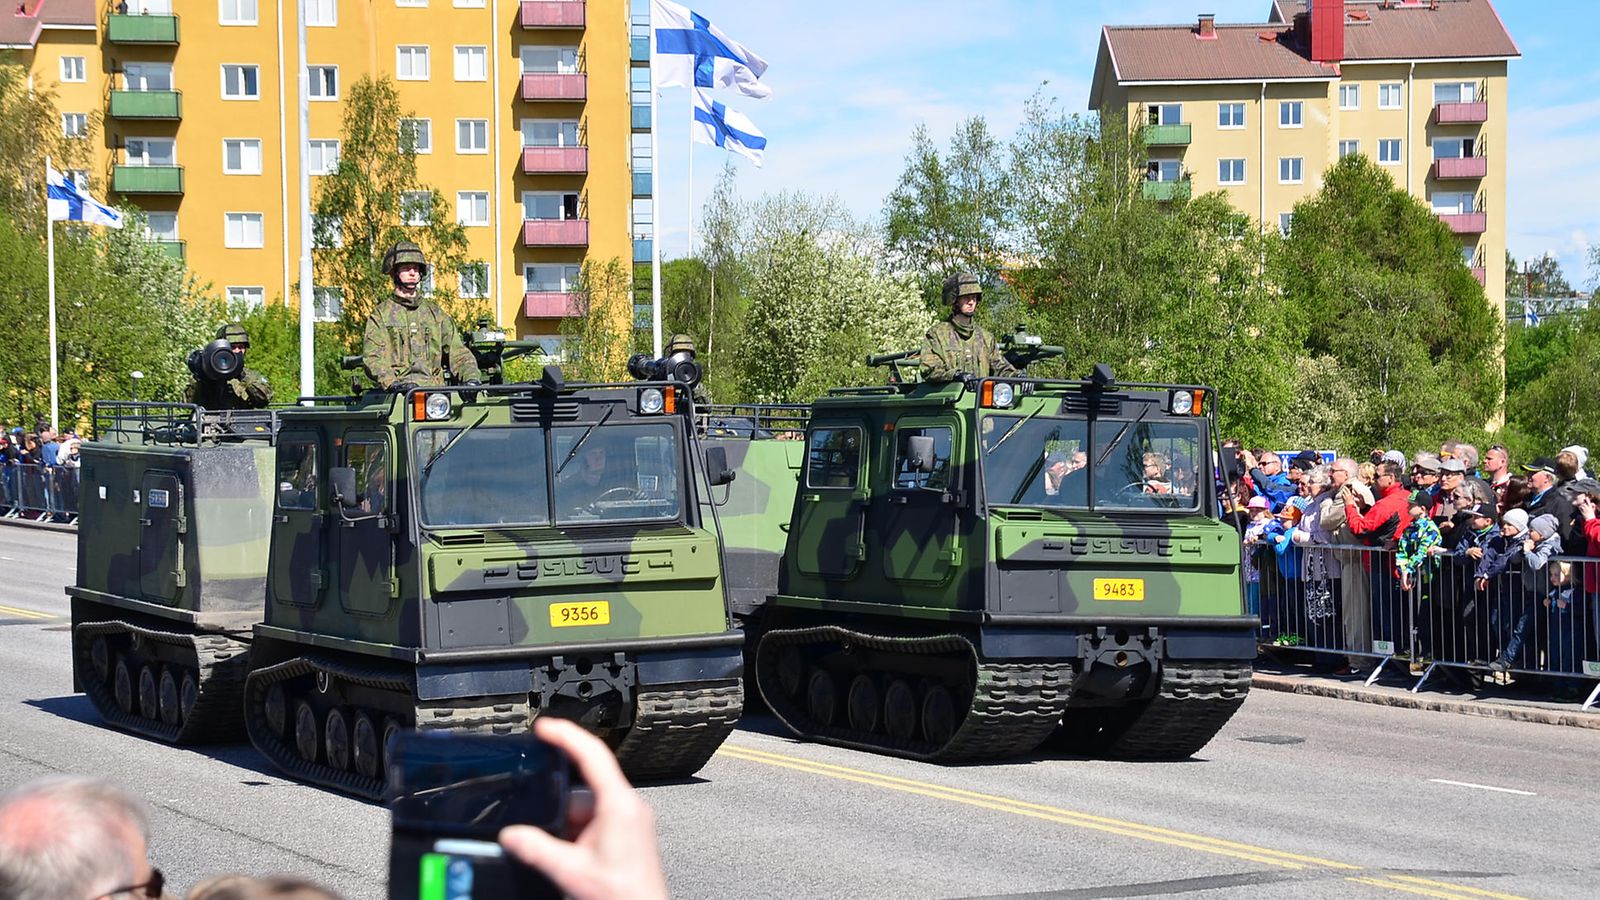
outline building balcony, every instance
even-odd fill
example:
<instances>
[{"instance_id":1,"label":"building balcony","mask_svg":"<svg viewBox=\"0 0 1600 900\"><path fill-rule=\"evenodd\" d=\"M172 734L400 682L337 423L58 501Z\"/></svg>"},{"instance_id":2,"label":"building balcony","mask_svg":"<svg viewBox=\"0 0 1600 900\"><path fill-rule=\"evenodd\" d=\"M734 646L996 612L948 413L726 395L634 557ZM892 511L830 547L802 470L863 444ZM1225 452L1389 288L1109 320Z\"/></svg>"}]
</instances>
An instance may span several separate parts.
<instances>
[{"instance_id":1,"label":"building balcony","mask_svg":"<svg viewBox=\"0 0 1600 900\"><path fill-rule=\"evenodd\" d=\"M1455 234L1483 234L1487 229L1487 214L1482 212L1475 212L1471 213L1440 213L1439 217Z\"/></svg>"},{"instance_id":2,"label":"building balcony","mask_svg":"<svg viewBox=\"0 0 1600 900\"><path fill-rule=\"evenodd\" d=\"M184 193L184 172L182 166L141 166L117 165L113 167L112 191L122 194L157 194L180 195Z\"/></svg>"},{"instance_id":3,"label":"building balcony","mask_svg":"<svg viewBox=\"0 0 1600 900\"><path fill-rule=\"evenodd\" d=\"M1435 160L1431 175L1438 180L1461 179L1480 179L1487 176L1487 157L1473 156L1474 157L1444 158Z\"/></svg>"},{"instance_id":4,"label":"building balcony","mask_svg":"<svg viewBox=\"0 0 1600 900\"><path fill-rule=\"evenodd\" d=\"M157 90L139 91L113 90L110 96L109 112L112 117L122 119L177 121L181 119L181 92L170 90Z\"/></svg>"},{"instance_id":5,"label":"building balcony","mask_svg":"<svg viewBox=\"0 0 1600 900\"><path fill-rule=\"evenodd\" d=\"M641 104L636 104L631 107L631 129L634 131L648 131L650 128L650 106Z\"/></svg>"},{"instance_id":6,"label":"building balcony","mask_svg":"<svg viewBox=\"0 0 1600 900\"><path fill-rule=\"evenodd\" d=\"M520 97L523 101L547 101L580 102L586 100L587 78L585 73L525 73L522 78Z\"/></svg>"},{"instance_id":7,"label":"building balcony","mask_svg":"<svg viewBox=\"0 0 1600 900\"><path fill-rule=\"evenodd\" d=\"M588 148L579 146L571 147L550 146L552 147L524 147L522 157L522 173L527 174L585 174L588 170Z\"/></svg>"},{"instance_id":8,"label":"building balcony","mask_svg":"<svg viewBox=\"0 0 1600 900\"><path fill-rule=\"evenodd\" d=\"M1188 124L1171 124L1167 125L1147 125L1144 130L1145 142L1147 146L1187 146L1191 143L1192 133L1192 126Z\"/></svg>"},{"instance_id":9,"label":"building balcony","mask_svg":"<svg viewBox=\"0 0 1600 900\"><path fill-rule=\"evenodd\" d=\"M589 222L585 219L557 220L524 220L523 243L524 247L587 247L589 242Z\"/></svg>"},{"instance_id":10,"label":"building balcony","mask_svg":"<svg viewBox=\"0 0 1600 900\"><path fill-rule=\"evenodd\" d=\"M650 47L650 40L648 36L632 36L630 40L630 63L637 66L648 66L651 58Z\"/></svg>"},{"instance_id":11,"label":"building balcony","mask_svg":"<svg viewBox=\"0 0 1600 900\"><path fill-rule=\"evenodd\" d=\"M1454 124L1481 124L1487 122L1488 114L1487 102L1441 103L1435 105L1433 117L1435 124L1445 125Z\"/></svg>"},{"instance_id":12,"label":"building balcony","mask_svg":"<svg viewBox=\"0 0 1600 900\"><path fill-rule=\"evenodd\" d=\"M651 172L633 172L631 176L632 184L632 196L636 198L647 198L651 196Z\"/></svg>"},{"instance_id":13,"label":"building balcony","mask_svg":"<svg viewBox=\"0 0 1600 900\"><path fill-rule=\"evenodd\" d=\"M527 29L561 28L583 29L586 24L586 3L582 0L523 0L520 4L519 19L522 28Z\"/></svg>"},{"instance_id":14,"label":"building balcony","mask_svg":"<svg viewBox=\"0 0 1600 900\"><path fill-rule=\"evenodd\" d=\"M106 33L108 42L122 44L167 45L176 46L179 42L179 32L178 17L174 15L136 15L112 14L108 18Z\"/></svg>"},{"instance_id":15,"label":"building balcony","mask_svg":"<svg viewBox=\"0 0 1600 900\"><path fill-rule=\"evenodd\" d=\"M1179 196L1188 197L1190 189L1190 182L1186 179L1170 181L1161 181L1147 180L1142 183L1142 194L1145 199L1164 202L1173 200Z\"/></svg>"},{"instance_id":16,"label":"building balcony","mask_svg":"<svg viewBox=\"0 0 1600 900\"><path fill-rule=\"evenodd\" d=\"M580 296L577 292L559 291L527 291L524 296L524 315L528 318L556 319L580 316L579 306Z\"/></svg>"},{"instance_id":17,"label":"building balcony","mask_svg":"<svg viewBox=\"0 0 1600 900\"><path fill-rule=\"evenodd\" d=\"M1486 267L1470 267L1471 273L1481 286L1486 286L1487 272Z\"/></svg>"}]
</instances>

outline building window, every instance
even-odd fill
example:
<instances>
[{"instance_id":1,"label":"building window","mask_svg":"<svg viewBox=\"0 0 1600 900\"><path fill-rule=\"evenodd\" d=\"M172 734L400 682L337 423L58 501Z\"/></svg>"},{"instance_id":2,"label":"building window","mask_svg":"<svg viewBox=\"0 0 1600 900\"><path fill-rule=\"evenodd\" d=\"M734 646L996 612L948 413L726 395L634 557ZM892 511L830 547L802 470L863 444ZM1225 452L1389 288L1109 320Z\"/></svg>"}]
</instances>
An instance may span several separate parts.
<instances>
[{"instance_id":1,"label":"building window","mask_svg":"<svg viewBox=\"0 0 1600 900\"><path fill-rule=\"evenodd\" d=\"M484 119L457 119L457 153L474 154L487 153L487 132L488 122Z\"/></svg>"},{"instance_id":2,"label":"building window","mask_svg":"<svg viewBox=\"0 0 1600 900\"><path fill-rule=\"evenodd\" d=\"M1235 185L1244 184L1246 180L1246 160L1242 158L1219 159L1219 183L1225 185Z\"/></svg>"},{"instance_id":3,"label":"building window","mask_svg":"<svg viewBox=\"0 0 1600 900\"><path fill-rule=\"evenodd\" d=\"M488 193L480 191L461 191L457 193L458 201L458 224L465 226L487 226L489 222L489 210Z\"/></svg>"},{"instance_id":4,"label":"building window","mask_svg":"<svg viewBox=\"0 0 1600 900\"><path fill-rule=\"evenodd\" d=\"M547 192L523 192L524 220L578 220L578 193Z\"/></svg>"},{"instance_id":5,"label":"building window","mask_svg":"<svg viewBox=\"0 0 1600 900\"><path fill-rule=\"evenodd\" d=\"M523 147L564 147L577 146L579 123L574 120L565 121L555 120L540 120L524 119L521 123Z\"/></svg>"},{"instance_id":6,"label":"building window","mask_svg":"<svg viewBox=\"0 0 1600 900\"><path fill-rule=\"evenodd\" d=\"M1401 139L1379 139L1378 156L1378 163L1386 165L1397 165L1401 163L1402 144Z\"/></svg>"},{"instance_id":7,"label":"building window","mask_svg":"<svg viewBox=\"0 0 1600 900\"><path fill-rule=\"evenodd\" d=\"M338 321L342 313L343 295L341 288L316 286L313 290L313 313L315 321L326 322Z\"/></svg>"},{"instance_id":8,"label":"building window","mask_svg":"<svg viewBox=\"0 0 1600 900\"><path fill-rule=\"evenodd\" d=\"M83 113L63 113L61 117L64 136L70 138L86 138L88 135L87 114Z\"/></svg>"},{"instance_id":9,"label":"building window","mask_svg":"<svg viewBox=\"0 0 1600 900\"><path fill-rule=\"evenodd\" d=\"M179 241L177 213L173 212L151 212L146 215L145 231L148 239L156 241Z\"/></svg>"},{"instance_id":10,"label":"building window","mask_svg":"<svg viewBox=\"0 0 1600 900\"><path fill-rule=\"evenodd\" d=\"M225 212L225 248L260 248L264 246L263 214L258 212Z\"/></svg>"},{"instance_id":11,"label":"building window","mask_svg":"<svg viewBox=\"0 0 1600 900\"><path fill-rule=\"evenodd\" d=\"M336 27L338 23L337 8L337 0L304 0L306 11L306 22L308 27Z\"/></svg>"},{"instance_id":12,"label":"building window","mask_svg":"<svg viewBox=\"0 0 1600 900\"><path fill-rule=\"evenodd\" d=\"M87 190L90 188L90 180L89 171L85 169L68 169L65 173L68 180L72 183Z\"/></svg>"},{"instance_id":13,"label":"building window","mask_svg":"<svg viewBox=\"0 0 1600 900\"><path fill-rule=\"evenodd\" d=\"M1339 104L1341 110L1354 110L1359 109L1360 86L1356 84L1344 84L1339 86Z\"/></svg>"},{"instance_id":14,"label":"building window","mask_svg":"<svg viewBox=\"0 0 1600 900\"><path fill-rule=\"evenodd\" d=\"M327 216L313 215L312 227L313 233L313 244L316 249L335 249L343 246L342 229L342 221L334 216Z\"/></svg>"},{"instance_id":15,"label":"building window","mask_svg":"<svg viewBox=\"0 0 1600 900\"><path fill-rule=\"evenodd\" d=\"M1456 138L1433 138L1432 143L1433 158L1437 160L1444 159L1469 158L1474 156L1475 142L1474 138L1468 137L1458 137Z\"/></svg>"},{"instance_id":16,"label":"building window","mask_svg":"<svg viewBox=\"0 0 1600 900\"><path fill-rule=\"evenodd\" d=\"M1279 227L1280 235L1284 237L1289 237L1292 231L1293 216L1293 212L1285 212L1279 214Z\"/></svg>"},{"instance_id":17,"label":"building window","mask_svg":"<svg viewBox=\"0 0 1600 900\"><path fill-rule=\"evenodd\" d=\"M547 73L570 74L577 72L578 50L574 47L523 46L518 49L523 73Z\"/></svg>"},{"instance_id":18,"label":"building window","mask_svg":"<svg viewBox=\"0 0 1600 900\"><path fill-rule=\"evenodd\" d=\"M219 22L223 25L257 25L257 0L219 0Z\"/></svg>"},{"instance_id":19,"label":"building window","mask_svg":"<svg viewBox=\"0 0 1600 900\"><path fill-rule=\"evenodd\" d=\"M481 46L455 46L454 51L454 73L456 81L483 81L487 79L487 47Z\"/></svg>"},{"instance_id":20,"label":"building window","mask_svg":"<svg viewBox=\"0 0 1600 900\"><path fill-rule=\"evenodd\" d=\"M431 153L431 118L402 118L399 123L400 145L401 152L411 152L421 154Z\"/></svg>"},{"instance_id":21,"label":"building window","mask_svg":"<svg viewBox=\"0 0 1600 900\"><path fill-rule=\"evenodd\" d=\"M1146 176L1147 180L1163 182L1178 181L1181 176L1181 168L1178 160L1150 160L1147 164Z\"/></svg>"},{"instance_id":22,"label":"building window","mask_svg":"<svg viewBox=\"0 0 1600 900\"><path fill-rule=\"evenodd\" d=\"M85 57L79 56L63 56L60 61L61 82L86 82L86 70Z\"/></svg>"},{"instance_id":23,"label":"building window","mask_svg":"<svg viewBox=\"0 0 1600 900\"><path fill-rule=\"evenodd\" d=\"M1402 83L1386 83L1380 84L1379 109L1402 109Z\"/></svg>"},{"instance_id":24,"label":"building window","mask_svg":"<svg viewBox=\"0 0 1600 900\"><path fill-rule=\"evenodd\" d=\"M1280 128L1298 128L1303 127L1303 101L1280 101L1279 105L1280 117Z\"/></svg>"},{"instance_id":25,"label":"building window","mask_svg":"<svg viewBox=\"0 0 1600 900\"><path fill-rule=\"evenodd\" d=\"M308 66L309 86L309 99L314 100L337 100L339 96L339 70L336 66Z\"/></svg>"},{"instance_id":26,"label":"building window","mask_svg":"<svg viewBox=\"0 0 1600 900\"><path fill-rule=\"evenodd\" d=\"M487 263L469 263L461 267L458 274L458 296L465 298L486 298L488 294L489 271Z\"/></svg>"},{"instance_id":27,"label":"building window","mask_svg":"<svg viewBox=\"0 0 1600 900\"><path fill-rule=\"evenodd\" d=\"M414 226L424 226L429 224L432 212L433 196L429 191L402 192L401 201L401 213L407 225Z\"/></svg>"},{"instance_id":28,"label":"building window","mask_svg":"<svg viewBox=\"0 0 1600 900\"><path fill-rule=\"evenodd\" d=\"M401 45L396 48L397 57L396 68L396 80L428 80L430 76L429 65L429 47L425 45Z\"/></svg>"},{"instance_id":29,"label":"building window","mask_svg":"<svg viewBox=\"0 0 1600 900\"><path fill-rule=\"evenodd\" d=\"M125 144L125 164L134 167L167 166L176 165L175 152L175 138L127 138Z\"/></svg>"},{"instance_id":30,"label":"building window","mask_svg":"<svg viewBox=\"0 0 1600 900\"><path fill-rule=\"evenodd\" d=\"M1477 102L1478 96L1477 85L1472 82L1435 82L1434 87L1434 105L1445 103L1472 103Z\"/></svg>"},{"instance_id":31,"label":"building window","mask_svg":"<svg viewBox=\"0 0 1600 900\"><path fill-rule=\"evenodd\" d=\"M571 292L577 289L580 273L580 266L564 264L524 264L525 292Z\"/></svg>"},{"instance_id":32,"label":"building window","mask_svg":"<svg viewBox=\"0 0 1600 900\"><path fill-rule=\"evenodd\" d=\"M246 309L256 309L264 306L264 288L259 286L227 286L225 290L226 300L230 306L242 306Z\"/></svg>"},{"instance_id":33,"label":"building window","mask_svg":"<svg viewBox=\"0 0 1600 900\"><path fill-rule=\"evenodd\" d=\"M224 99L249 100L259 100L259 70L257 65L236 65L228 64L222 66L222 95Z\"/></svg>"},{"instance_id":34,"label":"building window","mask_svg":"<svg viewBox=\"0 0 1600 900\"><path fill-rule=\"evenodd\" d=\"M308 144L309 148L308 164L310 174L324 176L333 174L337 171L339 158L340 146L340 140L309 140Z\"/></svg>"},{"instance_id":35,"label":"building window","mask_svg":"<svg viewBox=\"0 0 1600 900\"><path fill-rule=\"evenodd\" d=\"M1245 127L1245 116L1246 104L1242 102L1219 103L1218 127L1224 129L1239 129Z\"/></svg>"},{"instance_id":36,"label":"building window","mask_svg":"<svg viewBox=\"0 0 1600 900\"><path fill-rule=\"evenodd\" d=\"M129 63L124 66L123 79L125 89L131 91L164 91L173 89L172 65L164 63Z\"/></svg>"},{"instance_id":37,"label":"building window","mask_svg":"<svg viewBox=\"0 0 1600 900\"><path fill-rule=\"evenodd\" d=\"M453 6L456 8L484 8L486 5L486 0L453 0Z\"/></svg>"},{"instance_id":38,"label":"building window","mask_svg":"<svg viewBox=\"0 0 1600 900\"><path fill-rule=\"evenodd\" d=\"M1286 184L1297 184L1303 182L1303 157L1282 157L1279 161L1280 166L1279 177L1279 182Z\"/></svg>"},{"instance_id":39,"label":"building window","mask_svg":"<svg viewBox=\"0 0 1600 900\"><path fill-rule=\"evenodd\" d=\"M1340 140L1338 146L1338 154L1341 159L1348 156L1358 155L1360 153L1359 140Z\"/></svg>"},{"instance_id":40,"label":"building window","mask_svg":"<svg viewBox=\"0 0 1600 900\"><path fill-rule=\"evenodd\" d=\"M260 175L262 170L261 143L260 139L224 139L224 174L237 175Z\"/></svg>"},{"instance_id":41,"label":"building window","mask_svg":"<svg viewBox=\"0 0 1600 900\"><path fill-rule=\"evenodd\" d=\"M1441 214L1467 214L1475 212L1475 195L1471 192L1436 192L1431 200L1433 212Z\"/></svg>"},{"instance_id":42,"label":"building window","mask_svg":"<svg viewBox=\"0 0 1600 900\"><path fill-rule=\"evenodd\" d=\"M428 6L428 0L395 0L396 7L409 7L424 8Z\"/></svg>"},{"instance_id":43,"label":"building window","mask_svg":"<svg viewBox=\"0 0 1600 900\"><path fill-rule=\"evenodd\" d=\"M1148 124L1153 125L1171 125L1182 124L1182 104L1156 104L1148 106Z\"/></svg>"}]
</instances>

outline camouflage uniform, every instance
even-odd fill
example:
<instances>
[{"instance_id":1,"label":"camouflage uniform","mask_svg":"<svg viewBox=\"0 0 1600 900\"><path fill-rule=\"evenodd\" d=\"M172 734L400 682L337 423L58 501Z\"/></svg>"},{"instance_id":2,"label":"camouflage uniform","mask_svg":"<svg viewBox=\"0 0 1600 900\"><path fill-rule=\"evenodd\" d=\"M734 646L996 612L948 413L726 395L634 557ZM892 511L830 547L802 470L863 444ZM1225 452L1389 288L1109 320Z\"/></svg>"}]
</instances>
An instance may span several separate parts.
<instances>
[{"instance_id":1,"label":"camouflage uniform","mask_svg":"<svg viewBox=\"0 0 1600 900\"><path fill-rule=\"evenodd\" d=\"M447 383L443 366L447 355L450 371L459 383L476 383L483 379L474 358L463 342L454 323L439 305L420 296L404 297L397 291L378 303L367 323L363 339L363 361L366 372L380 388L386 390L399 383L422 385L443 385ZM427 265L419 247L403 240L386 252L383 267L384 273L397 277L396 269L403 264L412 263L422 266L425 278Z\"/></svg>"},{"instance_id":2,"label":"camouflage uniform","mask_svg":"<svg viewBox=\"0 0 1600 900\"><path fill-rule=\"evenodd\" d=\"M185 401L196 404L208 410L216 411L265 408L273 401L273 393L270 383L258 371L242 366L238 378L219 381L192 377L185 390ZM227 339L233 346L248 349L250 342L247 332L240 323L227 323L220 327L216 335L217 339Z\"/></svg>"},{"instance_id":3,"label":"camouflage uniform","mask_svg":"<svg viewBox=\"0 0 1600 900\"><path fill-rule=\"evenodd\" d=\"M1012 376L1019 374L1013 365L1003 356L994 337L986 330L958 312L953 312L947 319L934 325L926 334L919 359L923 381L953 381L958 372L980 377L991 375ZM962 274L949 277L944 284L944 299L954 307L964 296L982 295L976 275Z\"/></svg>"}]
</instances>

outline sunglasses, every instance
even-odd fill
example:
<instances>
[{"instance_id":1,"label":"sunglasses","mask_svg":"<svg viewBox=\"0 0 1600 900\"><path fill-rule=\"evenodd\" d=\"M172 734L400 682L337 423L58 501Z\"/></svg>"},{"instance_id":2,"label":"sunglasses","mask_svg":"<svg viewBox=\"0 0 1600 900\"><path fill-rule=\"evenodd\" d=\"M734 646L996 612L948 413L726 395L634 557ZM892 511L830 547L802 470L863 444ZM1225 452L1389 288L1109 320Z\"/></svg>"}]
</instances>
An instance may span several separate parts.
<instances>
[{"instance_id":1,"label":"sunglasses","mask_svg":"<svg viewBox=\"0 0 1600 900\"><path fill-rule=\"evenodd\" d=\"M125 893L136 893L152 900L159 900L163 895L165 880L163 873L157 868L151 867L151 877L146 882L120 888L107 892L106 896L113 896Z\"/></svg>"}]
</instances>

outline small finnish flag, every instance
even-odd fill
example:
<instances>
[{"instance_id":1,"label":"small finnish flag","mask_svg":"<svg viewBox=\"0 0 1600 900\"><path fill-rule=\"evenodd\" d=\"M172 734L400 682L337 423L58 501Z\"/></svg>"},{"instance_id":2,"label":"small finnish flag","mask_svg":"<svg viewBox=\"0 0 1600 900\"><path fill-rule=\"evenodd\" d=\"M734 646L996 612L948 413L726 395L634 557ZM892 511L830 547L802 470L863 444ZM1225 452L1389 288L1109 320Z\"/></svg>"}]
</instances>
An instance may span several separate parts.
<instances>
[{"instance_id":1,"label":"small finnish flag","mask_svg":"<svg viewBox=\"0 0 1600 900\"><path fill-rule=\"evenodd\" d=\"M772 89L758 81L769 65L763 59L728 37L702 16L670 0L652 0L655 57L652 63L656 87L726 88L757 99L769 97Z\"/></svg>"},{"instance_id":2,"label":"small finnish flag","mask_svg":"<svg viewBox=\"0 0 1600 900\"><path fill-rule=\"evenodd\" d=\"M72 221L118 228L123 228L124 217L121 212L96 200L85 190L53 168L47 168L47 199L48 217L50 221Z\"/></svg>"},{"instance_id":3,"label":"small finnish flag","mask_svg":"<svg viewBox=\"0 0 1600 900\"><path fill-rule=\"evenodd\" d=\"M752 161L758 168L762 165L766 139L747 117L737 111L727 108L725 104L712 100L704 90L694 89L694 118L692 136L696 142L717 146L744 156Z\"/></svg>"}]
</instances>

